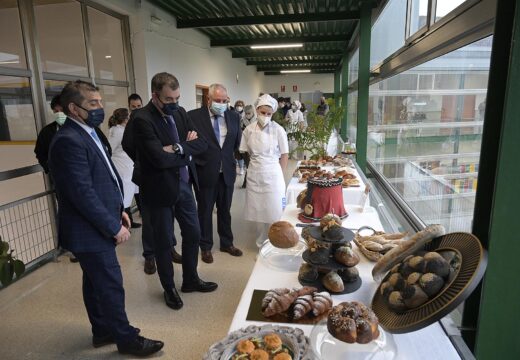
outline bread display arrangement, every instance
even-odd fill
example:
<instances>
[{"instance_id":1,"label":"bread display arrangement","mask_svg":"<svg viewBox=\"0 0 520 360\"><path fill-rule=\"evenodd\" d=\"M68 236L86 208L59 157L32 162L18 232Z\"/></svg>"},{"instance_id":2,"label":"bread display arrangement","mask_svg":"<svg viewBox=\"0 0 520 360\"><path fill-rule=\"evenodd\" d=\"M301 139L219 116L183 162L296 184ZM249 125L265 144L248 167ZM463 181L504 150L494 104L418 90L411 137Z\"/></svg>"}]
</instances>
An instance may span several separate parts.
<instances>
[{"instance_id":1,"label":"bread display arrangement","mask_svg":"<svg viewBox=\"0 0 520 360\"><path fill-rule=\"evenodd\" d=\"M302 255L305 262L300 266L298 279L302 285L315 286L326 289L332 293L346 293L354 291L360 287L361 283L359 276L359 272L356 266L360 260L359 256L353 251L351 244L345 237L346 232L351 232L341 226L342 222L340 218L333 214L327 214L320 221L320 227L310 227L302 229L302 235L307 242L308 248Z\"/></svg>"},{"instance_id":2,"label":"bread display arrangement","mask_svg":"<svg viewBox=\"0 0 520 360\"><path fill-rule=\"evenodd\" d=\"M310 178L307 182L307 188L304 194L300 193L296 200L302 212L298 216L299 220L303 222L317 222L324 216L329 213L333 213L342 219L348 216L348 214L344 206L344 202L342 188L342 178L336 178L328 179L326 178Z\"/></svg>"},{"instance_id":3,"label":"bread display arrangement","mask_svg":"<svg viewBox=\"0 0 520 360\"><path fill-rule=\"evenodd\" d=\"M379 331L378 326L379 322L377 317L371 309L359 302L354 301L352 302L343 302L338 305L333 307L332 311L329 313L327 321L327 329L332 336L341 341L348 343L352 343L367 344L379 337Z\"/></svg>"},{"instance_id":4,"label":"bread display arrangement","mask_svg":"<svg viewBox=\"0 0 520 360\"><path fill-rule=\"evenodd\" d=\"M280 336L275 333L271 333L260 337L252 337L241 340L237 343L235 351L229 360L293 360L294 355L290 348L285 344L283 342Z\"/></svg>"},{"instance_id":5,"label":"bread display arrangement","mask_svg":"<svg viewBox=\"0 0 520 360\"><path fill-rule=\"evenodd\" d=\"M407 232L395 233L387 233L380 231L376 231L370 228L373 232L373 235L365 236L360 235L360 231L364 228L360 228L357 232L354 238L354 241L360 251L365 257L371 261L377 261L381 259L385 253L398 246L401 242L407 238Z\"/></svg>"},{"instance_id":6,"label":"bread display arrangement","mask_svg":"<svg viewBox=\"0 0 520 360\"><path fill-rule=\"evenodd\" d=\"M329 312L332 307L332 302L331 295L327 292L319 292L315 287L303 287L301 288L280 288L269 290L262 300L262 314L266 317L271 317L278 314L282 314L287 315L288 319L297 321L306 318L318 317Z\"/></svg>"},{"instance_id":7,"label":"bread display arrangement","mask_svg":"<svg viewBox=\"0 0 520 360\"><path fill-rule=\"evenodd\" d=\"M420 252L419 255L409 255L400 263L394 266L378 290L388 305L389 309L397 313L401 313L421 306L437 296L441 291L450 281L460 265L460 258L455 251L444 251L440 253L434 251L430 252Z\"/></svg>"},{"instance_id":8,"label":"bread display arrangement","mask_svg":"<svg viewBox=\"0 0 520 360\"><path fill-rule=\"evenodd\" d=\"M299 236L296 231L293 225L286 221L279 221L272 224L269 229L268 233L268 237L272 245L278 248L282 248L284 249L293 247L298 244Z\"/></svg>"}]
</instances>

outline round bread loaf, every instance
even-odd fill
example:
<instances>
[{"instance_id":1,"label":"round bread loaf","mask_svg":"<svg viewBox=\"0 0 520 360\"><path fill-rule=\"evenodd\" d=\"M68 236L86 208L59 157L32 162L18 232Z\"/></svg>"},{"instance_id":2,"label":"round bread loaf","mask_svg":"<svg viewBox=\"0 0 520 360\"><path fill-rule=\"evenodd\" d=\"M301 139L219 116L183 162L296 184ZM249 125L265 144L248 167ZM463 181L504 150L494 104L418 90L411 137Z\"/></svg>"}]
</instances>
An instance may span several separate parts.
<instances>
[{"instance_id":1,"label":"round bread loaf","mask_svg":"<svg viewBox=\"0 0 520 360\"><path fill-rule=\"evenodd\" d=\"M331 335L340 340L349 343L356 343L365 344L379 337L378 320L373 311L361 303L355 301L351 302L344 302L334 307L328 316L327 327Z\"/></svg>"},{"instance_id":2,"label":"round bread loaf","mask_svg":"<svg viewBox=\"0 0 520 360\"><path fill-rule=\"evenodd\" d=\"M290 248L294 246L298 243L299 237L294 228L292 224L286 221L279 221L272 224L269 228L268 237L272 245L279 248Z\"/></svg>"}]
</instances>

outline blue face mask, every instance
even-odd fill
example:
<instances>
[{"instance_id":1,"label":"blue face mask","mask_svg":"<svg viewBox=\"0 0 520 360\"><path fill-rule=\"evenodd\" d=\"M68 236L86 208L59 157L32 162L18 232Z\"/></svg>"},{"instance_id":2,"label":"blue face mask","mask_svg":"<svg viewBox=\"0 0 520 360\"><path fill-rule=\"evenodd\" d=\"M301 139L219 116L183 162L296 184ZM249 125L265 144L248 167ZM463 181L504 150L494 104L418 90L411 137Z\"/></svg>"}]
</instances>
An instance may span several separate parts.
<instances>
[{"instance_id":1,"label":"blue face mask","mask_svg":"<svg viewBox=\"0 0 520 360\"><path fill-rule=\"evenodd\" d=\"M163 106L162 111L167 115L173 115L173 112L178 110L179 109L179 105L178 102L172 103L165 103L161 101L158 94L157 95L157 99Z\"/></svg>"},{"instance_id":2,"label":"blue face mask","mask_svg":"<svg viewBox=\"0 0 520 360\"><path fill-rule=\"evenodd\" d=\"M79 107L84 110L88 112L88 116L87 119L83 119L86 124L91 127L98 127L103 123L105 116L104 109L102 108L90 110L88 110L76 104Z\"/></svg>"},{"instance_id":3,"label":"blue face mask","mask_svg":"<svg viewBox=\"0 0 520 360\"><path fill-rule=\"evenodd\" d=\"M210 109L213 114L217 115L221 115L228 109L228 105L227 103L223 103L223 104L212 101Z\"/></svg>"}]
</instances>

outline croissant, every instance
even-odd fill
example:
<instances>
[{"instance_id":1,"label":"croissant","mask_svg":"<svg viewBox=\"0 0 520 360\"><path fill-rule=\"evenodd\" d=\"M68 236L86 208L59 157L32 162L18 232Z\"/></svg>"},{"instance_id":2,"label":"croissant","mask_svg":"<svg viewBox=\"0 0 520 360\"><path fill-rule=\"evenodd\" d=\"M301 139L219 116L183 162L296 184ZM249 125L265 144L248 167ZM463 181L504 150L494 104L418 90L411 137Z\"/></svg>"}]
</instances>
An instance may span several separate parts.
<instances>
[{"instance_id":1,"label":"croissant","mask_svg":"<svg viewBox=\"0 0 520 360\"><path fill-rule=\"evenodd\" d=\"M301 296L297 298L295 302L293 316L294 320L298 320L300 319L305 315L313 310L313 296L310 294L306 294L308 295Z\"/></svg>"},{"instance_id":2,"label":"croissant","mask_svg":"<svg viewBox=\"0 0 520 360\"><path fill-rule=\"evenodd\" d=\"M280 288L268 290L262 301L262 312L264 316L269 317L287 310L298 296L298 291L294 289Z\"/></svg>"},{"instance_id":3,"label":"croissant","mask_svg":"<svg viewBox=\"0 0 520 360\"><path fill-rule=\"evenodd\" d=\"M315 293L318 289L314 287L306 286L299 289L292 289L298 292L298 295L299 297Z\"/></svg>"},{"instance_id":4,"label":"croissant","mask_svg":"<svg viewBox=\"0 0 520 360\"><path fill-rule=\"evenodd\" d=\"M312 309L314 316L318 316L326 312L331 309L333 304L331 296L329 293L324 291L325 292L317 292L313 294L313 309Z\"/></svg>"}]
</instances>

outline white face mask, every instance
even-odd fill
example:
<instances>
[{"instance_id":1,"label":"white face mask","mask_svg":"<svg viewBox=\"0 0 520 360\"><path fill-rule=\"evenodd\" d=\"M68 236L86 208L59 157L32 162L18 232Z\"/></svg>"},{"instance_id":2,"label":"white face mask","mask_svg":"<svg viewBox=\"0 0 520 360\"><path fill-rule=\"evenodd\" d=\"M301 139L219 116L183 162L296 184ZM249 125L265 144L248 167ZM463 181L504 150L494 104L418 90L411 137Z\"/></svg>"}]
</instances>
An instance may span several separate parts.
<instances>
[{"instance_id":1,"label":"white face mask","mask_svg":"<svg viewBox=\"0 0 520 360\"><path fill-rule=\"evenodd\" d=\"M54 119L58 124L59 126L63 126L64 123L67 117L63 112L56 112L54 115Z\"/></svg>"},{"instance_id":2,"label":"white face mask","mask_svg":"<svg viewBox=\"0 0 520 360\"><path fill-rule=\"evenodd\" d=\"M212 101L210 109L213 114L217 115L221 115L228 109L228 105L227 103L221 104L223 103L217 103L213 101Z\"/></svg>"},{"instance_id":3,"label":"white face mask","mask_svg":"<svg viewBox=\"0 0 520 360\"><path fill-rule=\"evenodd\" d=\"M263 127L267 125L271 120L271 116L267 116L260 114L258 116L257 114L257 119L261 126Z\"/></svg>"},{"instance_id":4,"label":"white face mask","mask_svg":"<svg viewBox=\"0 0 520 360\"><path fill-rule=\"evenodd\" d=\"M241 113L243 111L243 107L241 106L237 106L236 109L237 112Z\"/></svg>"},{"instance_id":5,"label":"white face mask","mask_svg":"<svg viewBox=\"0 0 520 360\"><path fill-rule=\"evenodd\" d=\"M245 118L249 120L253 118L254 116L254 114L252 113L246 113L245 116Z\"/></svg>"}]
</instances>

